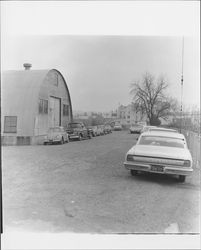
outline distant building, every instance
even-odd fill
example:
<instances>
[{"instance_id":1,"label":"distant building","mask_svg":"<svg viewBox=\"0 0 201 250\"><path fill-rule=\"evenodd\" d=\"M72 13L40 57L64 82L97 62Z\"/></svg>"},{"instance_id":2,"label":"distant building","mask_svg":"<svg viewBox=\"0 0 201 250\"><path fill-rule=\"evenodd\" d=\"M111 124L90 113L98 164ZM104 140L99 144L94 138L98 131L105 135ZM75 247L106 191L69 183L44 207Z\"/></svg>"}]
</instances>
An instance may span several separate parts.
<instances>
[{"instance_id":1,"label":"distant building","mask_svg":"<svg viewBox=\"0 0 201 250\"><path fill-rule=\"evenodd\" d=\"M88 116L87 112L74 112L74 119L77 120L81 119L86 120L89 118L89 114Z\"/></svg>"},{"instance_id":2,"label":"distant building","mask_svg":"<svg viewBox=\"0 0 201 250\"><path fill-rule=\"evenodd\" d=\"M93 112L89 111L91 112L81 111L74 111L74 119L79 120L79 119L84 120L86 120L92 117L92 118L97 116L97 114Z\"/></svg>"},{"instance_id":3,"label":"distant building","mask_svg":"<svg viewBox=\"0 0 201 250\"><path fill-rule=\"evenodd\" d=\"M136 105L137 104L132 103L126 106L122 105L121 104L118 108L117 113L117 120L123 125L129 125L134 124L141 121L146 121L147 119L146 115L141 113L141 112L137 110Z\"/></svg>"},{"instance_id":4,"label":"distant building","mask_svg":"<svg viewBox=\"0 0 201 250\"><path fill-rule=\"evenodd\" d=\"M2 112L1 116L2 132L2 144L12 145L29 144L38 144L43 143L44 137L47 134L48 128L56 126L62 126L66 127L69 122L73 119L71 100L68 88L64 78L60 72L56 69L46 70L30 70L31 64L24 64L25 70L19 71L5 71L2 75Z\"/></svg>"},{"instance_id":5,"label":"distant building","mask_svg":"<svg viewBox=\"0 0 201 250\"><path fill-rule=\"evenodd\" d=\"M117 112L115 111L109 111L111 112L106 112L102 113L102 116L107 119L113 119L117 118Z\"/></svg>"}]
</instances>

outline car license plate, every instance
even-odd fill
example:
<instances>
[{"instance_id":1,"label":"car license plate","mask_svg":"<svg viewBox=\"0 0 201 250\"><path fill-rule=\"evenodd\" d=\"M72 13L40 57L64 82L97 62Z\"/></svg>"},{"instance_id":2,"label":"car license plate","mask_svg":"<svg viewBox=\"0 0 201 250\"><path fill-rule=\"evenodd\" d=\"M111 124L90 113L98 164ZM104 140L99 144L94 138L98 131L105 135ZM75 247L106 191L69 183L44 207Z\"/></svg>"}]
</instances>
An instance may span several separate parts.
<instances>
[{"instance_id":1,"label":"car license plate","mask_svg":"<svg viewBox=\"0 0 201 250\"><path fill-rule=\"evenodd\" d=\"M151 171L159 172L163 172L164 168L163 166L157 165L151 165Z\"/></svg>"}]
</instances>

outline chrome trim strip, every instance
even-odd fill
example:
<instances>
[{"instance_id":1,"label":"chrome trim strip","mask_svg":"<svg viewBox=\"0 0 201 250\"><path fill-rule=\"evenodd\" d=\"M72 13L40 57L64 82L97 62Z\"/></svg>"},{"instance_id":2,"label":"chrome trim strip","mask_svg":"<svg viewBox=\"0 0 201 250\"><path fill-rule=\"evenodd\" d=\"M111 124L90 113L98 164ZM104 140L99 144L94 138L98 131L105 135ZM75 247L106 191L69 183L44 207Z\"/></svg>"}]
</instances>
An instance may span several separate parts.
<instances>
[{"instance_id":1,"label":"chrome trim strip","mask_svg":"<svg viewBox=\"0 0 201 250\"><path fill-rule=\"evenodd\" d=\"M187 175L191 174L193 171L192 167L186 167L178 168L177 166L175 167L165 166L164 164L164 170L163 172L153 171L151 169L151 165L139 164L131 162L124 162L124 164L125 168L129 170L132 169L142 171L157 173L166 174L172 174Z\"/></svg>"}]
</instances>

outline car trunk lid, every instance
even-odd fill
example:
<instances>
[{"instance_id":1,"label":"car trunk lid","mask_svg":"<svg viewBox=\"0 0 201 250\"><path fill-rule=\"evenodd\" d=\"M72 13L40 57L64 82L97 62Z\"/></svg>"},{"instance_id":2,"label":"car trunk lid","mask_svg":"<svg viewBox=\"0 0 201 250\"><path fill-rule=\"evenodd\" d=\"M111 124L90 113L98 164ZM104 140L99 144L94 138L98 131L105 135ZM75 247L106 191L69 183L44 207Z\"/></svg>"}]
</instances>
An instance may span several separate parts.
<instances>
[{"instance_id":1,"label":"car trunk lid","mask_svg":"<svg viewBox=\"0 0 201 250\"><path fill-rule=\"evenodd\" d=\"M130 153L140 156L145 156L159 158L164 158L181 159L188 159L191 157L190 154L189 150L185 148L168 147L158 146L151 146L139 145L135 145L130 151Z\"/></svg>"}]
</instances>

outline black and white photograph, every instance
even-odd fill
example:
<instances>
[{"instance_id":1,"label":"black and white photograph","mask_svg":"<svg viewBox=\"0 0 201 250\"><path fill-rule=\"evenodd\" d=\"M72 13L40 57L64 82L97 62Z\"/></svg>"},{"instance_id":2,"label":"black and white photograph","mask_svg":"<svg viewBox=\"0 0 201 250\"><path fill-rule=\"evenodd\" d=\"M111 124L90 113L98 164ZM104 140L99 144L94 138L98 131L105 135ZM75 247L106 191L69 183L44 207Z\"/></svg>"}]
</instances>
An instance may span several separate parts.
<instances>
[{"instance_id":1,"label":"black and white photograph","mask_svg":"<svg viewBox=\"0 0 201 250\"><path fill-rule=\"evenodd\" d=\"M200 56L200 1L2 1L1 6L1 195L1 207L2 249L194 249L200 249Z\"/></svg>"}]
</instances>

